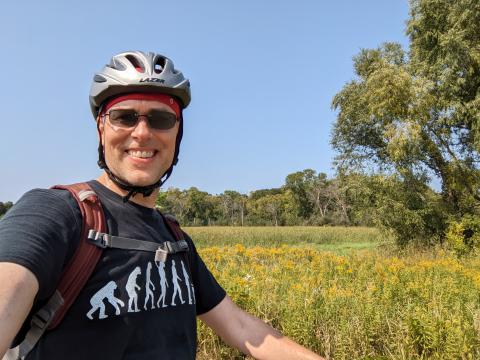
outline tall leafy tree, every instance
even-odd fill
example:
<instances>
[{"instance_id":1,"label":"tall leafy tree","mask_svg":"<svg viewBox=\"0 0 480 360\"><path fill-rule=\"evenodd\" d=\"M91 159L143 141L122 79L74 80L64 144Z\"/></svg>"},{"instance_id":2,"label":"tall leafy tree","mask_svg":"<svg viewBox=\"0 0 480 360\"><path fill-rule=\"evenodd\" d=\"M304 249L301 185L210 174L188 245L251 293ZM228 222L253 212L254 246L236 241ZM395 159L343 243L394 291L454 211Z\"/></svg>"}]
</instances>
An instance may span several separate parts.
<instances>
[{"instance_id":1,"label":"tall leafy tree","mask_svg":"<svg viewBox=\"0 0 480 360\"><path fill-rule=\"evenodd\" d=\"M410 39L409 52L404 51L399 44L387 43L376 49L363 49L354 59L356 79L346 84L333 100L333 107L338 110L338 117L333 129L332 144L339 154L336 162L341 172L373 170L393 174L405 185L402 190L417 193L424 191L425 186L432 177L437 177L441 183L441 208L452 217L460 217L464 214L478 211L480 203L480 136L480 2L476 0L410 0L411 10L406 31ZM404 202L405 209L431 214L427 200L414 202L414 209ZM423 221L430 221L427 216Z\"/></svg>"},{"instance_id":2,"label":"tall leafy tree","mask_svg":"<svg viewBox=\"0 0 480 360\"><path fill-rule=\"evenodd\" d=\"M210 222L209 220L214 212L213 209L213 204L210 200L211 195L206 192L202 191L195 187L192 187L186 190L187 204L187 216L190 223L194 225L206 225Z\"/></svg>"},{"instance_id":3,"label":"tall leafy tree","mask_svg":"<svg viewBox=\"0 0 480 360\"><path fill-rule=\"evenodd\" d=\"M277 226L282 225L291 224L292 218L291 210L296 210L293 204L293 199L292 194L289 190L283 193L271 195L266 195L255 200L251 200L248 204L249 210L249 220L255 225L272 225Z\"/></svg>"},{"instance_id":4,"label":"tall leafy tree","mask_svg":"<svg viewBox=\"0 0 480 360\"><path fill-rule=\"evenodd\" d=\"M247 196L239 193L239 192L231 190L227 190L218 196L218 197L222 206L222 213L226 223L230 225L239 225L244 226L244 221L246 208Z\"/></svg>"},{"instance_id":5,"label":"tall leafy tree","mask_svg":"<svg viewBox=\"0 0 480 360\"><path fill-rule=\"evenodd\" d=\"M157 199L156 204L163 212L171 214L178 218L176 219L183 224L185 224L188 222L187 215L189 209L189 205L187 193L177 188L169 188L165 191L160 191Z\"/></svg>"},{"instance_id":6,"label":"tall leafy tree","mask_svg":"<svg viewBox=\"0 0 480 360\"><path fill-rule=\"evenodd\" d=\"M312 185L315 181L317 176L316 171L311 169L305 169L305 170L296 172L291 174L287 175L285 182L285 188L291 191L292 194L297 203L298 212L298 216L302 218L307 219L311 216L314 209L314 204L311 200L309 194L311 190Z\"/></svg>"}]
</instances>

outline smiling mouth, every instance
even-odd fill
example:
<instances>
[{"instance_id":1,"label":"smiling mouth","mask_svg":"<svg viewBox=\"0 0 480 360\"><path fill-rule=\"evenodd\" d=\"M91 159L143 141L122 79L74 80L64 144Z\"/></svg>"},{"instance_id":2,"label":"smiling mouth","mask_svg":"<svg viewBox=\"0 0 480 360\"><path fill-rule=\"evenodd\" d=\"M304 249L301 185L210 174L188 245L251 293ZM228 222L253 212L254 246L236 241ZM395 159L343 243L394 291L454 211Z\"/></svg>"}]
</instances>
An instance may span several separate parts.
<instances>
[{"instance_id":1,"label":"smiling mouth","mask_svg":"<svg viewBox=\"0 0 480 360\"><path fill-rule=\"evenodd\" d=\"M150 150L151 151L132 150L128 150L127 153L130 156L136 158L146 159L151 158L156 154L156 151Z\"/></svg>"}]
</instances>

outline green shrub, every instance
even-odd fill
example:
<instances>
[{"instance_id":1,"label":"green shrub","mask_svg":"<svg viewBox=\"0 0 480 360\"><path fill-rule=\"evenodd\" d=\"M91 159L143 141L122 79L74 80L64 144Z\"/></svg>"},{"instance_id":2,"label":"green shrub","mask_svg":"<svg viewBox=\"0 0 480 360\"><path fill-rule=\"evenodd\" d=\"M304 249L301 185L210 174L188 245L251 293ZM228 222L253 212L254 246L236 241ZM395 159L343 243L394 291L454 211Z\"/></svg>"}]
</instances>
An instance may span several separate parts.
<instances>
[{"instance_id":1,"label":"green shrub","mask_svg":"<svg viewBox=\"0 0 480 360\"><path fill-rule=\"evenodd\" d=\"M459 221L451 221L447 229L446 236L446 240L449 247L455 251L460 256L468 254L477 253L480 248L480 219L473 215L469 214L463 216Z\"/></svg>"}]
</instances>

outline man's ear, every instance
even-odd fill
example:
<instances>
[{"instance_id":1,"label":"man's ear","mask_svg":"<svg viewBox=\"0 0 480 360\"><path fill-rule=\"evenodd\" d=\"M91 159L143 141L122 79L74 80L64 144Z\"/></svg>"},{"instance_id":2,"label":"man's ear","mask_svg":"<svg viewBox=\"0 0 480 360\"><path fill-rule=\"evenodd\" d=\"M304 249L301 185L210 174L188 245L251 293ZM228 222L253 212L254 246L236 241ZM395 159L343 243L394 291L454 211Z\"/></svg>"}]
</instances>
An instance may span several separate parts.
<instances>
[{"instance_id":1,"label":"man's ear","mask_svg":"<svg viewBox=\"0 0 480 360\"><path fill-rule=\"evenodd\" d=\"M101 141L102 146L104 146L104 130L105 126L104 122L100 116L97 116L97 120L96 118L97 124L97 128L99 139L100 143Z\"/></svg>"}]
</instances>

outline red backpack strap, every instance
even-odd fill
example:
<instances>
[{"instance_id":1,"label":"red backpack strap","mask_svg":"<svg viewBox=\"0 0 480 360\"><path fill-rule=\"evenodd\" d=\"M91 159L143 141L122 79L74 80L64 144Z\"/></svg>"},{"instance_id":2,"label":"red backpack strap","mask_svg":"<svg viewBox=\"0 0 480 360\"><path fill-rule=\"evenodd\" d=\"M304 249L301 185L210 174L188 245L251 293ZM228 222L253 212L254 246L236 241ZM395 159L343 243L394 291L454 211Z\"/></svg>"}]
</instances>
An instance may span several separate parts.
<instances>
[{"instance_id":1,"label":"red backpack strap","mask_svg":"<svg viewBox=\"0 0 480 360\"><path fill-rule=\"evenodd\" d=\"M79 245L70 261L64 270L60 279L57 289L63 299L64 303L56 313L49 326L49 329L53 329L60 323L69 307L70 307L90 277L102 253L102 249L94 245L87 241L89 230L93 229L99 232L106 232L106 223L102 207L97 195L87 183L78 183L70 185L57 185L52 188L68 190L77 201L79 207L82 214L82 231Z\"/></svg>"},{"instance_id":2,"label":"red backpack strap","mask_svg":"<svg viewBox=\"0 0 480 360\"><path fill-rule=\"evenodd\" d=\"M182 231L179 223L176 218L172 215L168 214L164 214L162 213L158 210L159 214L160 213L168 227L170 231L173 235L174 236L176 241L179 241L184 240L184 235L183 231Z\"/></svg>"},{"instance_id":3,"label":"red backpack strap","mask_svg":"<svg viewBox=\"0 0 480 360\"><path fill-rule=\"evenodd\" d=\"M182 240L185 241L185 236L183 231L182 230L178 221L173 215L169 214L163 214L158 208L157 210L160 214L165 222L169 230L172 234L177 242ZM186 251L186 254L185 254L189 271L192 275L191 266L191 255L190 251Z\"/></svg>"},{"instance_id":4,"label":"red backpack strap","mask_svg":"<svg viewBox=\"0 0 480 360\"><path fill-rule=\"evenodd\" d=\"M31 326L27 333L23 342L17 347L8 351L17 358L23 359L34 347L46 330L55 328L62 320L65 314L77 297L91 275L102 253L102 249L88 242L88 234L90 229L94 229L99 232L106 232L106 223L101 204L96 194L87 183L78 183L70 185L58 185L51 188L56 189L61 189L68 190L76 200L80 209L82 216L82 226L80 242L74 254L65 268L61 276L55 292L45 305L33 315L31 322Z\"/></svg>"}]
</instances>

